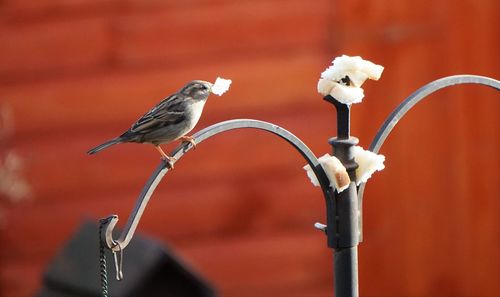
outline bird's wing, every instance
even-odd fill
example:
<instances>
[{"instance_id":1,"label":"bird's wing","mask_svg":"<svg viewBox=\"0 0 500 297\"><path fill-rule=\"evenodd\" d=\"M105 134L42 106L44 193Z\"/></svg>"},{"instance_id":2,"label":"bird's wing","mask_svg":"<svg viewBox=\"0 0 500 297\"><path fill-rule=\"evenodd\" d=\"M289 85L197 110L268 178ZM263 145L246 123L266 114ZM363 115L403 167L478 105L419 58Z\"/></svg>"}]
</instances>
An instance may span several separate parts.
<instances>
[{"instance_id":1,"label":"bird's wing","mask_svg":"<svg viewBox=\"0 0 500 297\"><path fill-rule=\"evenodd\" d=\"M168 97L163 100L157 105L145 114L138 120L134 123L128 132L140 134L144 134L156 129L169 125L179 123L185 119L185 115L183 105L183 97L178 94L175 94Z\"/></svg>"}]
</instances>

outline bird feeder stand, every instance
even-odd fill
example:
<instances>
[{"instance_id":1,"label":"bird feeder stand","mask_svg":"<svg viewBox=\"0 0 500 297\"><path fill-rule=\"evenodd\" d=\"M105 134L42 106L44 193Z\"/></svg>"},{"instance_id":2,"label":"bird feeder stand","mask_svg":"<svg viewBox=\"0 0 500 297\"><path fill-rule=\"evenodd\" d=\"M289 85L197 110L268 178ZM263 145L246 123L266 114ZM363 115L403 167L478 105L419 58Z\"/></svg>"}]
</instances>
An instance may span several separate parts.
<instances>
[{"instance_id":1,"label":"bird feeder stand","mask_svg":"<svg viewBox=\"0 0 500 297\"><path fill-rule=\"evenodd\" d=\"M323 98L334 105L337 111L337 137L333 137L329 141L333 148L333 155L339 159L346 168L351 180L348 188L339 194L330 186L330 182L323 168L311 150L298 138L286 130L276 125L264 121L242 119L227 121L215 124L200 131L192 136L198 144L211 137L230 130L248 128L262 130L273 134L285 140L297 150L311 167L318 180L325 200L326 212L326 225L317 222L315 226L326 233L328 247L333 249L334 259L334 296L341 297L359 296L358 279L358 267L357 248L362 239L362 201L365 183L357 187L355 182L356 176L355 171L358 165L354 162L353 147L358 143L358 139L350 136L350 106L341 103L330 96ZM383 124L369 148L373 153L378 153L385 140L396 124L413 106L432 93L446 87L462 84L476 84L488 86L500 90L500 81L485 77L470 75L456 75L437 80L426 85L415 92L399 105ZM171 168L162 160L146 183L124 228L118 239L113 239L113 230L118 220L118 215L113 215L102 222L101 244L113 252L121 254L132 238L148 202L157 186ZM172 156L179 161L183 155L194 147L189 143L185 143L173 151ZM121 257L115 257L115 263L122 262L117 260ZM117 267L117 275L121 271L121 267Z\"/></svg>"}]
</instances>

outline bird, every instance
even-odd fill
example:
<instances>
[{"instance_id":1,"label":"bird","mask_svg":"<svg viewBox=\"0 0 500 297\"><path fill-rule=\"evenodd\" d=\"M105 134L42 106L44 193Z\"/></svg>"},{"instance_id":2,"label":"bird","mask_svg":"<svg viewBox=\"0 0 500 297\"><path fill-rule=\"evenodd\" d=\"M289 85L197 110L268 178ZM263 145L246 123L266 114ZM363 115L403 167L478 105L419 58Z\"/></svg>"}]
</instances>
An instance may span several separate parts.
<instances>
[{"instance_id":1,"label":"bird","mask_svg":"<svg viewBox=\"0 0 500 297\"><path fill-rule=\"evenodd\" d=\"M189 82L177 92L171 95L166 97L142 116L125 132L119 136L103 143L88 151L88 155L92 155L113 145L121 143L141 143L152 144L160 154L163 159L168 162L169 166L173 169L173 165L176 159L166 154L159 145L164 144L179 140L183 142L190 142L195 149L196 143L192 136L186 136L197 124L201 116L205 104L209 96L212 92L212 83L201 80L194 80Z\"/></svg>"}]
</instances>

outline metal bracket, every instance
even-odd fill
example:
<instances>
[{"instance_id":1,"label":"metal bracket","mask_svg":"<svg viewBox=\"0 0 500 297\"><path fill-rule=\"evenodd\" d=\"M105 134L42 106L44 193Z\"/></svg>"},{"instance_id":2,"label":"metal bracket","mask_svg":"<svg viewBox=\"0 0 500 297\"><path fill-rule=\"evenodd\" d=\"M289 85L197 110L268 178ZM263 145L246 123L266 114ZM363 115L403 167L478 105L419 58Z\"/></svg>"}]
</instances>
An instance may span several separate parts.
<instances>
[{"instance_id":1,"label":"metal bracket","mask_svg":"<svg viewBox=\"0 0 500 297\"><path fill-rule=\"evenodd\" d=\"M465 84L476 84L490 87L496 90L500 90L500 81L488 77L473 75L455 75L442 78L434 81L418 89L404 100L389 116L378 131L371 144L368 150L378 153L386 139L402 117L413 107L428 96L437 91L450 86ZM362 201L365 186L365 182L359 186L358 195Z\"/></svg>"},{"instance_id":2,"label":"metal bracket","mask_svg":"<svg viewBox=\"0 0 500 297\"><path fill-rule=\"evenodd\" d=\"M236 119L218 123L204 129L193 135L194 140L199 144L207 139L223 132L236 129L249 128L257 129L266 131L278 136L285 140L295 148L303 157L311 167L319 182L327 204L327 218L334 215L331 211L330 203L333 196L333 191L329 184L329 180L314 154L301 140L291 133L284 129L276 125L267 122L249 119ZM102 236L101 241L105 243L108 248L115 252L121 252L129 243L133 236L139 222L148 202L157 186L170 169L166 162L162 161L155 170L145 185L127 222L123 230L118 239L113 239L113 231L118 221L118 215L112 215L103 227L105 231ZM192 149L192 144L186 143L173 150L172 155L178 162L186 152Z\"/></svg>"},{"instance_id":3,"label":"metal bracket","mask_svg":"<svg viewBox=\"0 0 500 297\"><path fill-rule=\"evenodd\" d=\"M428 96L437 91L450 86L465 84L475 84L487 86L500 91L500 81L488 77L473 75L455 75L442 78L434 81L420 88L409 96L391 113L377 133L372 142L368 150L377 153L379 152L381 147L393 129L402 117L413 107ZM362 218L362 206L364 191L366 184L362 183L358 188L358 199ZM361 220L360 235L360 241L362 241L363 233Z\"/></svg>"}]
</instances>

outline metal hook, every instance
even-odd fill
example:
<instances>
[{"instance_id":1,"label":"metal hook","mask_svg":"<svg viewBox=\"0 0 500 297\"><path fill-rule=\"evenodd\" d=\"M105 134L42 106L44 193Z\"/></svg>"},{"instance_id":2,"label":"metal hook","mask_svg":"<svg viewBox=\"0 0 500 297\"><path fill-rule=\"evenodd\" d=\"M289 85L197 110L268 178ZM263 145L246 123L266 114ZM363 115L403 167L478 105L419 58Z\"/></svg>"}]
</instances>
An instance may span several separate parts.
<instances>
[{"instance_id":1,"label":"metal hook","mask_svg":"<svg viewBox=\"0 0 500 297\"><path fill-rule=\"evenodd\" d=\"M118 246L119 252L113 251L114 260L115 264L116 275L116 279L119 281L123 280L123 250L120 243L116 242L116 246Z\"/></svg>"}]
</instances>

